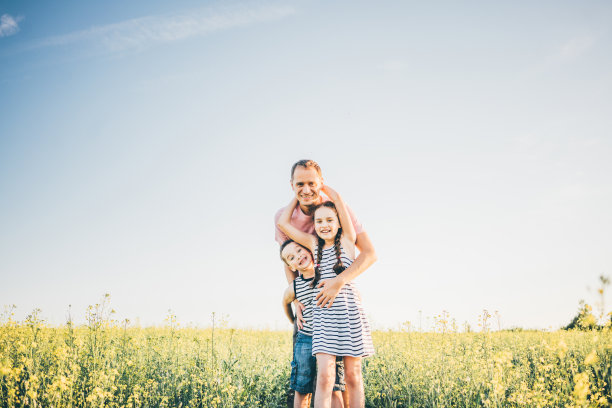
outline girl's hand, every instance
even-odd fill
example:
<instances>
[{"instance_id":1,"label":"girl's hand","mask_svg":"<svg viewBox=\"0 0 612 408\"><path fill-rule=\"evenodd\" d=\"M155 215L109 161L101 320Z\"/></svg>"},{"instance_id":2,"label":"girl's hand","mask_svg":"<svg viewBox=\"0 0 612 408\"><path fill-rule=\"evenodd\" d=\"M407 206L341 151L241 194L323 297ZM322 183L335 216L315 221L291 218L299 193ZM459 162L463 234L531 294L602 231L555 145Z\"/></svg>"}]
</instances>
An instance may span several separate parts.
<instances>
[{"instance_id":1,"label":"girl's hand","mask_svg":"<svg viewBox=\"0 0 612 408\"><path fill-rule=\"evenodd\" d=\"M340 195L333 189L327 185L324 184L321 189L330 199L331 201L335 202L339 199Z\"/></svg>"}]
</instances>

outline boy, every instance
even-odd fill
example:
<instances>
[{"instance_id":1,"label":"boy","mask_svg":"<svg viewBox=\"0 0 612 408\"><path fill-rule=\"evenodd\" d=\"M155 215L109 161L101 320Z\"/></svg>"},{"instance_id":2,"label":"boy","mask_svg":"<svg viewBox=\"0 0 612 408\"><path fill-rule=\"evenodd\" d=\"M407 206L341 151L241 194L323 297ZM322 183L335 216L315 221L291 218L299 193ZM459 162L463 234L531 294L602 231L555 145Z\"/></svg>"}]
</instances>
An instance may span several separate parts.
<instances>
[{"instance_id":1,"label":"boy","mask_svg":"<svg viewBox=\"0 0 612 408\"><path fill-rule=\"evenodd\" d=\"M298 331L294 346L290 385L291 389L295 391L294 408L306 408L310 406L310 397L313 391L316 378L316 358L312 354L312 331L313 301L314 289L311 285L315 272L312 254L309 250L289 239L282 244L280 250L281 258L291 270L299 273L298 277L294 280L284 292L282 301L283 309L289 319L293 324L295 318L290 304L296 299L303 304L304 308L302 311L303 323L298 321ZM337 383L332 394L332 407L337 408L343 407L342 388Z\"/></svg>"}]
</instances>

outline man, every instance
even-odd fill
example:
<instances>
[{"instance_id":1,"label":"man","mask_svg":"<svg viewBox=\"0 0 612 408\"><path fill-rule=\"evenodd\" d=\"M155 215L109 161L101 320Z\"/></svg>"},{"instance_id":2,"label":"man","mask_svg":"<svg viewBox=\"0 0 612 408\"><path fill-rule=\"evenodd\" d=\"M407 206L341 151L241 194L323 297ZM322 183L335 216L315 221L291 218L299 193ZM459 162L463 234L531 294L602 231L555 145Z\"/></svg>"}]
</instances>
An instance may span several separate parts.
<instances>
[{"instance_id":1,"label":"man","mask_svg":"<svg viewBox=\"0 0 612 408\"><path fill-rule=\"evenodd\" d=\"M291 170L291 178L290 182L299 204L292 216L291 223L305 232L314 233L314 227L312 219L312 210L320 203L328 200L319 193L323 183L323 179L320 168L317 163L312 160L300 160L294 164ZM317 300L317 306L329 306L338 294L343 285L358 276L376 261L376 256L374 248L367 234L352 212L349 207L349 212L353 221L357 235L356 245L360 252L358 256L349 268L335 278L321 283L323 288ZM276 223L284 207L276 213L275 217L276 240L280 245L289 238L276 226ZM285 274L289 284L297 275L285 265Z\"/></svg>"},{"instance_id":2,"label":"man","mask_svg":"<svg viewBox=\"0 0 612 408\"><path fill-rule=\"evenodd\" d=\"M320 191L323 184L323 179L319 165L312 160L301 160L292 165L290 184L299 204L294 211L291 218L291 224L305 232L314 234L314 226L312 218L312 213L315 207L323 201L327 201L327 197L321 196ZM357 235L356 246L359 250L359 255L351 265L338 276L320 283L321 291L317 297L317 305L324 307L330 307L343 286L359 275L376 261L376 255L372 244L367 234L350 209L348 208ZM276 232L275 239L281 245L289 239L276 225L284 206L276 214L274 219ZM300 303L295 303L296 315L294 330L294 343L297 331L298 321L302 320ZM288 283L292 283L298 274L285 265L285 275ZM343 373L344 369L341 359L337 367L338 373ZM343 384L343 374L341 378L338 385Z\"/></svg>"}]
</instances>

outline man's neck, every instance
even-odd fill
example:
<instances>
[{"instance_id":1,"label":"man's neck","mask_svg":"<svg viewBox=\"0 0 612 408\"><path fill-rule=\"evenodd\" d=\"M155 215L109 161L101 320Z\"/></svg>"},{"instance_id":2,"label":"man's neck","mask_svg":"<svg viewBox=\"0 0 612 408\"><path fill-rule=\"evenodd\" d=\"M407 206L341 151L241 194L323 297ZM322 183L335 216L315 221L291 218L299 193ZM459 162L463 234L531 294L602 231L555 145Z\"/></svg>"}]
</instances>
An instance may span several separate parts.
<instances>
[{"instance_id":1,"label":"man's neck","mask_svg":"<svg viewBox=\"0 0 612 408\"><path fill-rule=\"evenodd\" d=\"M321 197L319 197L318 202L315 204L306 206L301 204L301 202L299 206L302 212L306 215L312 215L315 208L318 205L323 201Z\"/></svg>"}]
</instances>

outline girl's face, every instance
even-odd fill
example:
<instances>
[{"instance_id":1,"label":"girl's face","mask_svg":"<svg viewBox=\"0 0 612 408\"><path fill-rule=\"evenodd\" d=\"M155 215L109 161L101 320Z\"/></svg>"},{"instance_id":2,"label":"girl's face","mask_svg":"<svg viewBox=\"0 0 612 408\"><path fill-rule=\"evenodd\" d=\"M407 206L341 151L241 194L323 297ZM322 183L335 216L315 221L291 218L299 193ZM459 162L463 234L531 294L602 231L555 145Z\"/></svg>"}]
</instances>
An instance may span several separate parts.
<instances>
[{"instance_id":1,"label":"girl's face","mask_svg":"<svg viewBox=\"0 0 612 408\"><path fill-rule=\"evenodd\" d=\"M321 238L326 241L333 240L336 236L337 232L340 227L339 221L336 212L332 208L326 207L321 207L316 210L314 217L314 225L316 234Z\"/></svg>"}]
</instances>

